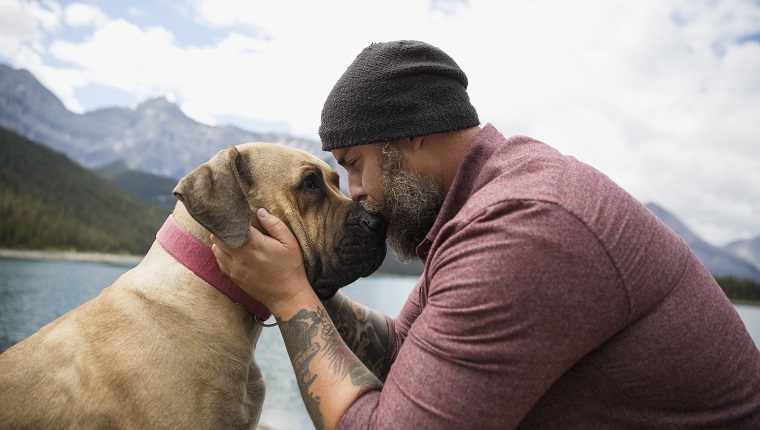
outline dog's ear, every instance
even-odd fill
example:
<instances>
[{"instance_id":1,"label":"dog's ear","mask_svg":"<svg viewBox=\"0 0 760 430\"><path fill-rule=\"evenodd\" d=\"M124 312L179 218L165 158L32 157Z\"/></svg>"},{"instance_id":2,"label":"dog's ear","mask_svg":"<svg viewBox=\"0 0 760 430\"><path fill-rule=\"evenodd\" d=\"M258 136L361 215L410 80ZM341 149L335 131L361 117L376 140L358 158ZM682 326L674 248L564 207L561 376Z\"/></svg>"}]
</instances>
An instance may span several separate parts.
<instances>
[{"instance_id":1,"label":"dog's ear","mask_svg":"<svg viewBox=\"0 0 760 430\"><path fill-rule=\"evenodd\" d=\"M219 152L209 161L200 165L181 180L172 192L184 205L191 216L204 227L228 245L236 248L241 246L248 240L251 215L246 193L252 186L252 179L238 150L233 146Z\"/></svg>"}]
</instances>

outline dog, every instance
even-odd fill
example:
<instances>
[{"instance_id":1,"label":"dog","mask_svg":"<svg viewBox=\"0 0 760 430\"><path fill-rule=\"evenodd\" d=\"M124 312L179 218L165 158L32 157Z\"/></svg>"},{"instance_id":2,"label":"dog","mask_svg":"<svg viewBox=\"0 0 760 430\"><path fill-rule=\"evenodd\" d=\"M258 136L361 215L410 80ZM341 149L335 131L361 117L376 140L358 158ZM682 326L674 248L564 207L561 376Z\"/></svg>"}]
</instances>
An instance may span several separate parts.
<instances>
[{"instance_id":1,"label":"dog","mask_svg":"<svg viewBox=\"0 0 760 430\"><path fill-rule=\"evenodd\" d=\"M0 428L154 429L163 428L254 429L258 424L266 388L253 353L268 311L221 274L210 250L210 233L235 248L247 242L250 226L261 229L253 213L262 206L283 220L296 237L302 249L309 282L320 297L329 297L339 288L375 271L385 258L385 221L340 193L337 174L328 164L303 151L269 143L248 143L223 150L181 179L173 191L179 202L142 261L95 297L44 327L0 355ZM205 259L205 270L192 266L197 259Z\"/></svg>"}]
</instances>

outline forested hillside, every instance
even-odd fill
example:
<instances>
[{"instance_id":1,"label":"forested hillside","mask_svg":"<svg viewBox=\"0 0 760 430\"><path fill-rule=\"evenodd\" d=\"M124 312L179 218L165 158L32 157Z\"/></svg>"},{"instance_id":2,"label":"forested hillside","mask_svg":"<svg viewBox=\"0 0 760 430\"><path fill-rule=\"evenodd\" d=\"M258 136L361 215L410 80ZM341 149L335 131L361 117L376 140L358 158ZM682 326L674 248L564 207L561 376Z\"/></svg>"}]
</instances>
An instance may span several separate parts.
<instances>
[{"instance_id":1,"label":"forested hillside","mask_svg":"<svg viewBox=\"0 0 760 430\"><path fill-rule=\"evenodd\" d=\"M126 191L142 200L162 208L170 212L173 210L177 200L173 194L173 190L179 180L171 178L155 175L130 169L124 162L117 162L93 171Z\"/></svg>"},{"instance_id":2,"label":"forested hillside","mask_svg":"<svg viewBox=\"0 0 760 430\"><path fill-rule=\"evenodd\" d=\"M0 247L26 249L48 249L143 254L148 250L169 211L141 201L100 176L78 165L63 155L31 141L5 129L0 129Z\"/></svg>"}]
</instances>

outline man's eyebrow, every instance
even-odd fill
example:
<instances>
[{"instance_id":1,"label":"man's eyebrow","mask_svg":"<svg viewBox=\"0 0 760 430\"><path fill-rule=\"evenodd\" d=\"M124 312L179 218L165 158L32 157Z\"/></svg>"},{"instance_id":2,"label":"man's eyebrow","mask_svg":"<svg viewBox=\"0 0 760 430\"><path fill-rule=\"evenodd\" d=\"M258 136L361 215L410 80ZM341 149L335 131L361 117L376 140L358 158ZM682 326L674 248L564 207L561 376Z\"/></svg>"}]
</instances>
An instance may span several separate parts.
<instances>
[{"instance_id":1,"label":"man's eyebrow","mask_svg":"<svg viewBox=\"0 0 760 430\"><path fill-rule=\"evenodd\" d=\"M348 151L346 150L341 152L337 159L337 163L344 168L346 163L345 156Z\"/></svg>"}]
</instances>

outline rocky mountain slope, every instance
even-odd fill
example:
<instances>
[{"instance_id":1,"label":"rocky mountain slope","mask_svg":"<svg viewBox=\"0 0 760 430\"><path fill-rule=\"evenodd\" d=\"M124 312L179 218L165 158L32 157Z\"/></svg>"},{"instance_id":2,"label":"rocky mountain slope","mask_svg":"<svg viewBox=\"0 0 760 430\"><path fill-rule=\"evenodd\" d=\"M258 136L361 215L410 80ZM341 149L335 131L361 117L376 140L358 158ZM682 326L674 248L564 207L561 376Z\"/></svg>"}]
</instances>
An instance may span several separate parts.
<instances>
[{"instance_id":1,"label":"rocky mountain slope","mask_svg":"<svg viewBox=\"0 0 760 430\"><path fill-rule=\"evenodd\" d=\"M218 151L232 145L253 141L264 141L283 144L305 150L325 159L327 155L316 141L275 133L264 134L249 132L233 126L214 127L199 123L186 116L178 107L162 97L146 101L133 110L128 108L110 108L79 114L69 111L55 95L37 81L30 72L0 65L0 125L33 141L40 142L64 154L85 167L95 168L121 161L132 169L179 179L198 165L206 161Z\"/></svg>"},{"instance_id":2,"label":"rocky mountain slope","mask_svg":"<svg viewBox=\"0 0 760 430\"><path fill-rule=\"evenodd\" d=\"M672 230L684 240L708 269L712 275L716 277L727 276L733 276L738 278L749 279L760 281L760 270L749 262L736 256L725 250L710 244L700 238L687 227L675 216L660 206L654 203L650 203L646 206Z\"/></svg>"},{"instance_id":3,"label":"rocky mountain slope","mask_svg":"<svg viewBox=\"0 0 760 430\"><path fill-rule=\"evenodd\" d=\"M751 239L735 241L728 244L721 249L723 249L728 252L753 264L756 268L760 269L760 236Z\"/></svg>"}]
</instances>

